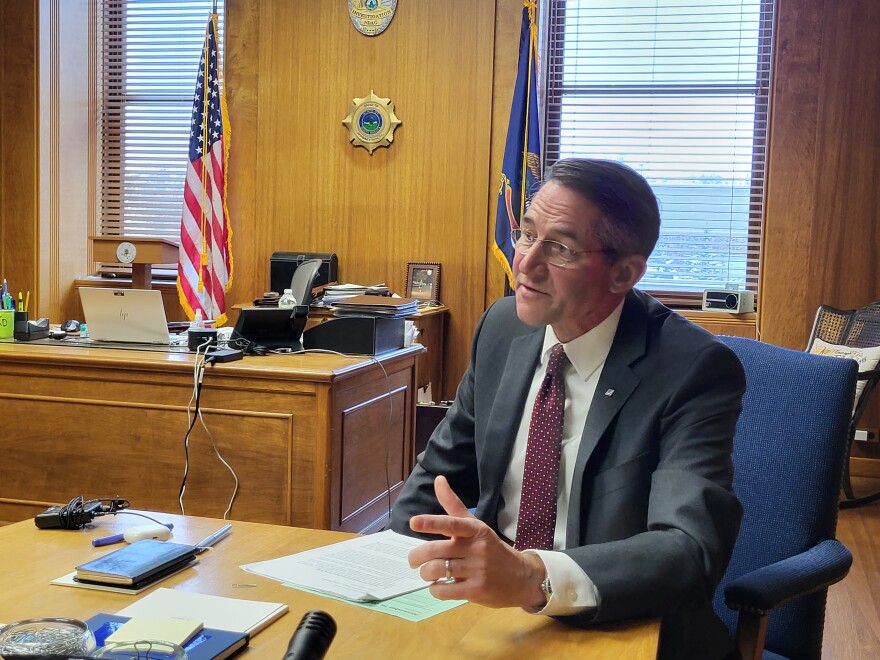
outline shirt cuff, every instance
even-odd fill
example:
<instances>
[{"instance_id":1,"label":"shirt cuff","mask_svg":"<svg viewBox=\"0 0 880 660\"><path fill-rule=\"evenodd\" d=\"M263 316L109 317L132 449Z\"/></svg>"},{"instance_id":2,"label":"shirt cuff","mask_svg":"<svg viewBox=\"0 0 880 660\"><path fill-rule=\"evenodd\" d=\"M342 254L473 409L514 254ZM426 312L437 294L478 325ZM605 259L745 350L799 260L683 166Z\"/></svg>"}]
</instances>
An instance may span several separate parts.
<instances>
[{"instance_id":1,"label":"shirt cuff","mask_svg":"<svg viewBox=\"0 0 880 660\"><path fill-rule=\"evenodd\" d=\"M595 585L582 568L569 556L561 552L542 550L526 550L525 552L537 555L543 562L552 586L552 595L546 606L539 610L526 610L532 613L550 616L561 616L577 614L598 606L600 600L600 596Z\"/></svg>"}]
</instances>

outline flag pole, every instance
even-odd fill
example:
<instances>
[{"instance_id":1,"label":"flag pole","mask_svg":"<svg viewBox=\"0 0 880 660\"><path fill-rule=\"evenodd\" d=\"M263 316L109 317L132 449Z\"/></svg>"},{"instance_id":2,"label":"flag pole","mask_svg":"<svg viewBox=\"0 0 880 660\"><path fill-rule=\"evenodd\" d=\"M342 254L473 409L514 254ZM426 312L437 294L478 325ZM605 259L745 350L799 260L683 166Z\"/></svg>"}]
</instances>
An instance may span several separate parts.
<instances>
[{"instance_id":1,"label":"flag pole","mask_svg":"<svg viewBox=\"0 0 880 660\"><path fill-rule=\"evenodd\" d=\"M520 219L525 212L527 180L526 172L528 165L529 129L530 119L529 115L531 107L531 85L528 83L526 95L525 132L524 137L521 170L521 180ZM523 5L528 10L529 24L529 47L527 80L530 81L533 74L533 66L537 35L536 14L537 0L524 0Z\"/></svg>"}]
</instances>

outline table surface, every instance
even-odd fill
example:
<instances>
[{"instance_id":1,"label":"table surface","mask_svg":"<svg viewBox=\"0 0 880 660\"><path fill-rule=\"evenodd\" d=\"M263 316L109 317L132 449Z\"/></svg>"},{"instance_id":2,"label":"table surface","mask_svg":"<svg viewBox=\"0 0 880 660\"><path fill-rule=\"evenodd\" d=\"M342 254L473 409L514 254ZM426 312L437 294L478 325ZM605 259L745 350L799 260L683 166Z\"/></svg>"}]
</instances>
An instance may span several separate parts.
<instances>
[{"instance_id":1,"label":"table surface","mask_svg":"<svg viewBox=\"0 0 880 660\"><path fill-rule=\"evenodd\" d=\"M158 586L239 598L287 603L291 611L253 637L244 657L281 658L303 612L318 608L332 614L339 628L327 658L537 658L588 657L594 660L656 658L659 621L636 621L583 630L570 627L547 617L531 615L519 609L492 609L468 603L416 624L346 603L293 589L273 580L241 571L240 564L275 558L349 538L351 534L233 521L232 533L203 555L197 565L161 582ZM130 514L98 517L88 528L76 531L36 529L31 519L0 528L0 555L5 559L0 566L0 620L4 623L36 616L67 616L84 620L97 613L115 613L141 596L50 585L50 581L72 571L75 566L121 546L93 548L89 539L114 533L148 521ZM195 543L225 524L218 519L149 514L159 520L175 523L173 541Z\"/></svg>"}]
</instances>

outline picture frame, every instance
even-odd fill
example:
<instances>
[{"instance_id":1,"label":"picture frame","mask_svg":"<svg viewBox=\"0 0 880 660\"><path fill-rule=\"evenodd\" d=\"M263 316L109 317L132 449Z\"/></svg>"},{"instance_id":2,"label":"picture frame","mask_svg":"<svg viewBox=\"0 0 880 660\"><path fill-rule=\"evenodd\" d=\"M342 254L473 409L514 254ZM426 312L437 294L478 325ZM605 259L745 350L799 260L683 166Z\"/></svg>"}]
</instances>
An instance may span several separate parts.
<instances>
[{"instance_id":1,"label":"picture frame","mask_svg":"<svg viewBox=\"0 0 880 660\"><path fill-rule=\"evenodd\" d=\"M408 262L405 291L405 296L426 301L439 301L441 263L431 262Z\"/></svg>"}]
</instances>

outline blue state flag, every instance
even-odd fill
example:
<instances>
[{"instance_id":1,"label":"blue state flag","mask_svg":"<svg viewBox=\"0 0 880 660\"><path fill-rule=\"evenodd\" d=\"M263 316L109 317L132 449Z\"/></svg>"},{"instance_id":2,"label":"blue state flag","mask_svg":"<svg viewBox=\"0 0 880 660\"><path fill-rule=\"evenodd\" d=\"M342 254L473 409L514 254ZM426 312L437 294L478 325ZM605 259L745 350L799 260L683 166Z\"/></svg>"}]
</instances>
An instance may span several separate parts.
<instances>
[{"instance_id":1,"label":"blue state flag","mask_svg":"<svg viewBox=\"0 0 880 660\"><path fill-rule=\"evenodd\" d=\"M537 25L536 20L537 2L533 0L524 0L517 75L502 166L496 215L495 238L492 250L504 269L511 289L514 285L512 265L514 251L510 231L518 228L529 198L536 190L541 177L541 149L536 78L537 58Z\"/></svg>"}]
</instances>

